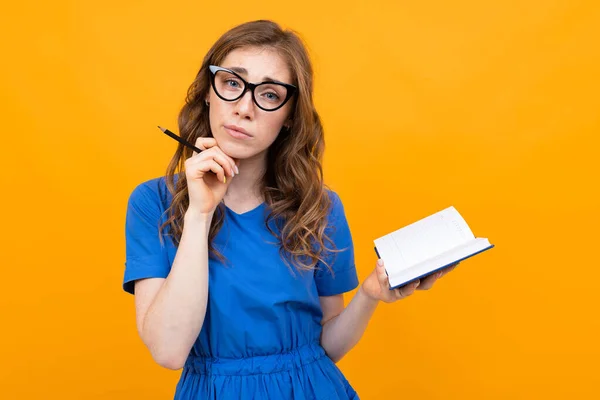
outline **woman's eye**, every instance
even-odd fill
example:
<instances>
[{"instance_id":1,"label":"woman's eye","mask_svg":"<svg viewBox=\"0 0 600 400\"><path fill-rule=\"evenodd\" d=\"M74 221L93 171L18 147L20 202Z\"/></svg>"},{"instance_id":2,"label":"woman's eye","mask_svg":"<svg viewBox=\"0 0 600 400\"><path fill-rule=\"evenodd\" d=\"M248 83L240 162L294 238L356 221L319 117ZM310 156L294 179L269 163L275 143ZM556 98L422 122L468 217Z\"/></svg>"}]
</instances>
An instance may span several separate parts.
<instances>
[{"instance_id":1,"label":"woman's eye","mask_svg":"<svg viewBox=\"0 0 600 400\"><path fill-rule=\"evenodd\" d=\"M278 100L279 98L279 97L276 93L270 92L269 93L265 93L264 96L269 100Z\"/></svg>"},{"instance_id":2,"label":"woman's eye","mask_svg":"<svg viewBox=\"0 0 600 400\"><path fill-rule=\"evenodd\" d=\"M239 87L239 83L237 81L233 80L229 79L231 80L226 80L226 83L228 86L236 88Z\"/></svg>"}]
</instances>

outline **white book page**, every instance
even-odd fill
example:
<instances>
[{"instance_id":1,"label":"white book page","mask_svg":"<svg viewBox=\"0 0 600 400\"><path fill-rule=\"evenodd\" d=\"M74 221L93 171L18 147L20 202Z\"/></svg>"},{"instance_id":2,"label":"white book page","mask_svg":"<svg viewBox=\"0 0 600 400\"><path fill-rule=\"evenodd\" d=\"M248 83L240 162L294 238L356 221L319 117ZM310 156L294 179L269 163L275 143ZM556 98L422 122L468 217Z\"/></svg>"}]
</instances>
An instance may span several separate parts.
<instances>
[{"instance_id":1,"label":"white book page","mask_svg":"<svg viewBox=\"0 0 600 400\"><path fill-rule=\"evenodd\" d=\"M475 237L464 220L454 207L449 207L375 240L375 244L380 255L386 263L386 268L393 271L403 270L423 262L437 255L468 242Z\"/></svg>"},{"instance_id":2,"label":"white book page","mask_svg":"<svg viewBox=\"0 0 600 400\"><path fill-rule=\"evenodd\" d=\"M490 241L486 238L475 238L467 243L436 256L410 268L393 273L389 277L390 286L393 287L403 284L420 276L424 275L458 261L471 256L491 246Z\"/></svg>"}]
</instances>

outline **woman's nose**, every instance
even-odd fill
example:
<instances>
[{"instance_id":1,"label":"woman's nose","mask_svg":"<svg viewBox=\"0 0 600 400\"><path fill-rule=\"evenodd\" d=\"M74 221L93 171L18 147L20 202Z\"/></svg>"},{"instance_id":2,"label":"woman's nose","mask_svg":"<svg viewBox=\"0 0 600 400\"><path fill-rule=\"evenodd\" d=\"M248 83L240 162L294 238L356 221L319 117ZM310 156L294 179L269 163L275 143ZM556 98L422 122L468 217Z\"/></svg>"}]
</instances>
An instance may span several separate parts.
<instances>
[{"instance_id":1,"label":"woman's nose","mask_svg":"<svg viewBox=\"0 0 600 400\"><path fill-rule=\"evenodd\" d=\"M254 108L254 105L252 97L252 92L248 90L241 98L236 101L236 111L240 116L245 117L252 117Z\"/></svg>"}]
</instances>

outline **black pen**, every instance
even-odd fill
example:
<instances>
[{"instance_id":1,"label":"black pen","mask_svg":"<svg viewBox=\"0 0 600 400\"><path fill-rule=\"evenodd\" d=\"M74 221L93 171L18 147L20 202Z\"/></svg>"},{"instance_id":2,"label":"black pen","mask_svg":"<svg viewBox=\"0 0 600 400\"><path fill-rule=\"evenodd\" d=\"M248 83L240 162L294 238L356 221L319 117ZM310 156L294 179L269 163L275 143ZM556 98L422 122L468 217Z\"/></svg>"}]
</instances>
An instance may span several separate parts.
<instances>
[{"instance_id":1,"label":"black pen","mask_svg":"<svg viewBox=\"0 0 600 400\"><path fill-rule=\"evenodd\" d=\"M177 141L182 144L190 148L199 153L203 151L190 143L186 141L169 130L165 128L158 126L159 129L163 132Z\"/></svg>"}]
</instances>

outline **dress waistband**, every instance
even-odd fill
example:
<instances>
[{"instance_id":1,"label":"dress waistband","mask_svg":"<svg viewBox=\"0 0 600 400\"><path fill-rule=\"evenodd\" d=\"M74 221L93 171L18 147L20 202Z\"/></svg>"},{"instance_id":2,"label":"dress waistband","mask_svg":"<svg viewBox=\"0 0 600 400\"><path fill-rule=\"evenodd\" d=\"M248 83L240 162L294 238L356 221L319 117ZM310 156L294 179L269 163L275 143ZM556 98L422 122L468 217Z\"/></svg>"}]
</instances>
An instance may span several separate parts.
<instances>
[{"instance_id":1,"label":"dress waistband","mask_svg":"<svg viewBox=\"0 0 600 400\"><path fill-rule=\"evenodd\" d=\"M244 375L267 374L291 370L320 359L321 357L325 356L325 352L322 346L317 343L312 343L299 346L286 352L279 353L262 356L257 356L242 358L229 358L196 356L190 355L187 359L184 368L192 371L198 374L215 375Z\"/></svg>"}]
</instances>

